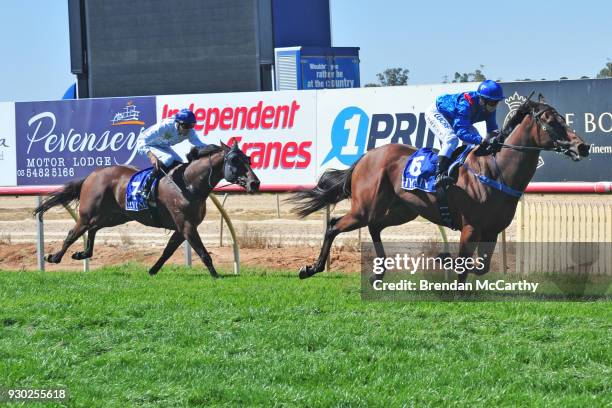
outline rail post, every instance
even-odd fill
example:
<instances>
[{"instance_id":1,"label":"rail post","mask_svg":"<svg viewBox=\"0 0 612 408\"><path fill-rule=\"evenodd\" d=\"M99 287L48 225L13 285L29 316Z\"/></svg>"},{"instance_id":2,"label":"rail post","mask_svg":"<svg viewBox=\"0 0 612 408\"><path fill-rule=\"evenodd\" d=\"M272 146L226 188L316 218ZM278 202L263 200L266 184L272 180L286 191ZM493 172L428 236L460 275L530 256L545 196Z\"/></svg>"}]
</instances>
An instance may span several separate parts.
<instances>
[{"instance_id":1,"label":"rail post","mask_svg":"<svg viewBox=\"0 0 612 408\"><path fill-rule=\"evenodd\" d=\"M37 213L37 258L38 268L41 272L45 270L44 252L44 231L43 218L41 213ZM38 195L37 198L37 208L42 204L42 196Z\"/></svg>"},{"instance_id":2,"label":"rail post","mask_svg":"<svg viewBox=\"0 0 612 408\"><path fill-rule=\"evenodd\" d=\"M183 246L184 248L184 261L185 265L191 267L192 265L192 254L191 247L188 241L186 239Z\"/></svg>"},{"instance_id":3,"label":"rail post","mask_svg":"<svg viewBox=\"0 0 612 408\"><path fill-rule=\"evenodd\" d=\"M330 205L327 205L325 210L324 237L325 237L330 220L330 215L331 211L330 209ZM325 270L327 273L330 269L331 265L331 251L332 249L330 248L329 254L326 261Z\"/></svg>"},{"instance_id":4,"label":"rail post","mask_svg":"<svg viewBox=\"0 0 612 408\"><path fill-rule=\"evenodd\" d=\"M223 207L223 205L213 193L208 196L215 205L221 214L227 225L233 240L234 263L233 267L233 271L236 275L240 273L240 261L239 246L236 233L232 223L227 213Z\"/></svg>"}]
</instances>

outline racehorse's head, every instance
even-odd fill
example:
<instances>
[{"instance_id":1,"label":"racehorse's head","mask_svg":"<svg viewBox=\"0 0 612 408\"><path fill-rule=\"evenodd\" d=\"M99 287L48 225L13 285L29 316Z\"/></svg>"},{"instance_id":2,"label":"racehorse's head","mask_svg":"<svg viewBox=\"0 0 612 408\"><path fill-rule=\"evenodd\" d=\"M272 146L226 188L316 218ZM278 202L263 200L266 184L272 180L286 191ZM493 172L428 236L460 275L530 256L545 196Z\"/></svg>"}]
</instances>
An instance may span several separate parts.
<instances>
[{"instance_id":1,"label":"racehorse's head","mask_svg":"<svg viewBox=\"0 0 612 408\"><path fill-rule=\"evenodd\" d=\"M510 119L504 132L506 135L529 114L535 121L535 126L532 133L532 140L535 145L545 150L554 150L565 154L575 161L579 161L583 157L587 157L590 149L590 145L585 143L575 130L568 126L563 116L559 114L555 108L545 103L542 95L540 94L538 102L530 100L531 95L514 113Z\"/></svg>"},{"instance_id":2,"label":"racehorse's head","mask_svg":"<svg viewBox=\"0 0 612 408\"><path fill-rule=\"evenodd\" d=\"M229 183L237 184L246 189L247 193L254 193L259 190L260 182L258 178L252 170L250 158L238 147L238 143L236 142L230 147L222 142L220 143L225 152L223 171L224 173L224 177Z\"/></svg>"}]
</instances>

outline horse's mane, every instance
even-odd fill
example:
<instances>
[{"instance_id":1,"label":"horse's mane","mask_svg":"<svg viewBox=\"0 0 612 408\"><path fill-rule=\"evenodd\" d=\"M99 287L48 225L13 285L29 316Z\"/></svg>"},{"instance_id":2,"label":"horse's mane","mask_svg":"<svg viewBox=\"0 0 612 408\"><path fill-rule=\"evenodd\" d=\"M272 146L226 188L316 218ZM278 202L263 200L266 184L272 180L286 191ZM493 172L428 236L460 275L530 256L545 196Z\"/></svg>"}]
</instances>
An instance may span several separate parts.
<instances>
[{"instance_id":1,"label":"horse's mane","mask_svg":"<svg viewBox=\"0 0 612 408\"><path fill-rule=\"evenodd\" d=\"M214 144L210 144L204 147L192 147L190 152L186 155L188 162L192 162L194 160L211 155L224 149L222 147Z\"/></svg>"},{"instance_id":2,"label":"horse's mane","mask_svg":"<svg viewBox=\"0 0 612 408\"><path fill-rule=\"evenodd\" d=\"M502 135L504 135L504 139L511 134L514 129L520 124L527 114L531 113L534 107L541 105L541 103L529 100L526 100L515 110L511 112L502 130Z\"/></svg>"}]
</instances>

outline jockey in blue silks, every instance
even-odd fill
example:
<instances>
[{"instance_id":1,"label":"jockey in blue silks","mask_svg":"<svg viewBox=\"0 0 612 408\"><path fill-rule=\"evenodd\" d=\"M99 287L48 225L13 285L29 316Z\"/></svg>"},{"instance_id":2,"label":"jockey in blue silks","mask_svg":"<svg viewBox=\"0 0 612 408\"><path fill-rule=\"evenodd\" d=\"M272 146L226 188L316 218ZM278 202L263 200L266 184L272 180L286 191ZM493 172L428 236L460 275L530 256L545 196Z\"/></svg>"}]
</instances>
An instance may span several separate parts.
<instances>
[{"instance_id":1,"label":"jockey in blue silks","mask_svg":"<svg viewBox=\"0 0 612 408\"><path fill-rule=\"evenodd\" d=\"M469 144L498 146L498 142L495 136L499 133L496 121L496 106L504 97L502 87L494 81L486 80L480 84L475 92L466 92L439 96L436 101L425 113L425 117L430 128L437 138L441 146L438 156L438 165L436 173L436 186L446 187L454 181L447 173L451 155L459 143L459 140ZM473 124L485 120L488 140L480 135Z\"/></svg>"},{"instance_id":2,"label":"jockey in blue silks","mask_svg":"<svg viewBox=\"0 0 612 408\"><path fill-rule=\"evenodd\" d=\"M141 190L142 196L147 200L154 180L162 173L167 173L174 163L181 163L184 159L174 150L173 146L182 142L188 139L192 146L201 147L207 146L198 137L194 129L196 122L195 114L190 109L183 109L176 114L174 118L169 118L148 128L141 133L138 138L136 144L138 151L147 155L153 166L153 172Z\"/></svg>"}]
</instances>

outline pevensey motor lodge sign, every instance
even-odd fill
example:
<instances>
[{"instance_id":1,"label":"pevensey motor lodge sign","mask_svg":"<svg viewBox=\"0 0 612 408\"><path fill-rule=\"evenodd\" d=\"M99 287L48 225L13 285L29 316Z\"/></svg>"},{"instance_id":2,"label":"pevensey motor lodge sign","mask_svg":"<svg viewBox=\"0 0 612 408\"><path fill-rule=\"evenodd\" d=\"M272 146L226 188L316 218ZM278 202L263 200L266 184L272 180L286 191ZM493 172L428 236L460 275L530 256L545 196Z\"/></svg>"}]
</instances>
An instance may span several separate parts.
<instances>
[{"instance_id":1,"label":"pevensey motor lodge sign","mask_svg":"<svg viewBox=\"0 0 612 408\"><path fill-rule=\"evenodd\" d=\"M142 130L155 123L155 97L140 97L138 98L121 98L22 103L15 103L17 147L17 185L58 185L73 179L85 177L97 168L120 164L141 166L148 162L136 152L136 140Z\"/></svg>"}]
</instances>

